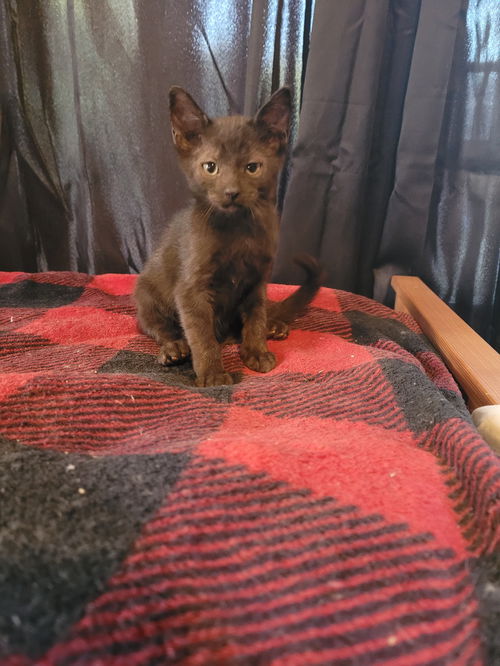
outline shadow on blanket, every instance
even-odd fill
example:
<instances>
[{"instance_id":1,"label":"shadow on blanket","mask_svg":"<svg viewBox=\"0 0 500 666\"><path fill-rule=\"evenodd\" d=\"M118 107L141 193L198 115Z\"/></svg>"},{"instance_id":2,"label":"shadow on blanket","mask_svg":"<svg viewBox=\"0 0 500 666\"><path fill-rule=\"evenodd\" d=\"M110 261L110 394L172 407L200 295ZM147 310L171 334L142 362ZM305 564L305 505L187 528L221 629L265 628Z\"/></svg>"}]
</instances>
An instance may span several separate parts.
<instances>
[{"instance_id":1,"label":"shadow on blanket","mask_svg":"<svg viewBox=\"0 0 500 666\"><path fill-rule=\"evenodd\" d=\"M0 273L0 502L0 664L8 666L68 664L367 664L494 664L499 657L500 595L498 590L500 462L474 430L455 382L412 320L365 298L324 288L286 341L269 343L279 361L276 369L264 376L244 368L234 345L224 348L224 365L241 380L233 386L196 388L190 364L166 370L155 362L156 344L138 332L131 297L134 275L89 276L75 273ZM270 285L270 298L282 299L292 287Z\"/></svg>"}]
</instances>

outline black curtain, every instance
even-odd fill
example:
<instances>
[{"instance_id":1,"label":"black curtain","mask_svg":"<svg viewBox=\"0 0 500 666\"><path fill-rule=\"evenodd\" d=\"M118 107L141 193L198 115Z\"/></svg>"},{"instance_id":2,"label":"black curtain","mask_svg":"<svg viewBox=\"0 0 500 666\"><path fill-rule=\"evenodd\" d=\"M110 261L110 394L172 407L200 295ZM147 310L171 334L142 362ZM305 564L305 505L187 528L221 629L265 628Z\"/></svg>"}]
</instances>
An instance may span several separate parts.
<instances>
[{"instance_id":1,"label":"black curtain","mask_svg":"<svg viewBox=\"0 0 500 666\"><path fill-rule=\"evenodd\" d=\"M321 258L329 273L328 284L391 302L390 276L395 273L419 275L488 340L500 344L499 250L500 246L500 4L495 0L173 0L0 0L0 270L79 270L91 273L139 271L172 212L185 203L187 192L172 149L167 116L167 91L171 84L184 85L212 116L232 112L252 113L276 87L285 83L293 87L297 103L293 135L295 147L282 182L283 215L280 246L273 279L292 283L300 279L290 259L296 251L308 250Z\"/></svg>"},{"instance_id":2,"label":"black curtain","mask_svg":"<svg viewBox=\"0 0 500 666\"><path fill-rule=\"evenodd\" d=\"M329 285L365 294L392 305L390 278L394 273L418 275L489 341L500 347L500 2L494 0L317 0L303 98L299 136L293 154L292 171L284 206L280 247L274 276L277 281L297 282L300 273L290 267L290 256L305 249L320 257L329 271Z\"/></svg>"},{"instance_id":3,"label":"black curtain","mask_svg":"<svg viewBox=\"0 0 500 666\"><path fill-rule=\"evenodd\" d=\"M276 87L287 83L300 92L311 19L312 0L0 0L0 128L0 270L76 270L94 273L139 271L172 212L186 202L187 190L172 147L168 117L168 88L174 84L183 85L212 116L238 112L252 114Z\"/></svg>"}]
</instances>

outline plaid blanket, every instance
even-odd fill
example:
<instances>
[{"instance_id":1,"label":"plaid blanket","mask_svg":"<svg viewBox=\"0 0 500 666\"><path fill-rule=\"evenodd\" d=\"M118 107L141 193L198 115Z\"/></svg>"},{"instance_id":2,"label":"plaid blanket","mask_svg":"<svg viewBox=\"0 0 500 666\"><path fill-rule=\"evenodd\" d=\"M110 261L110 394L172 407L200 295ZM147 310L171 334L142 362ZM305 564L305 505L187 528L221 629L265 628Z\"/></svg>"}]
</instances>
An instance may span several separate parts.
<instances>
[{"instance_id":1,"label":"plaid blanket","mask_svg":"<svg viewBox=\"0 0 500 666\"><path fill-rule=\"evenodd\" d=\"M453 379L412 320L363 297L323 288L286 340L269 342L278 359L277 368L264 376L243 367L236 346L224 347L224 363L239 381L231 386L196 388L190 364L166 369L155 362L156 344L138 332L131 295L134 275L89 275L62 272L36 274L0 273L0 663L4 666L180 664L185 665L470 665L499 663L500 596L498 587L500 462L475 431ZM270 285L270 298L282 299L292 287Z\"/></svg>"}]
</instances>

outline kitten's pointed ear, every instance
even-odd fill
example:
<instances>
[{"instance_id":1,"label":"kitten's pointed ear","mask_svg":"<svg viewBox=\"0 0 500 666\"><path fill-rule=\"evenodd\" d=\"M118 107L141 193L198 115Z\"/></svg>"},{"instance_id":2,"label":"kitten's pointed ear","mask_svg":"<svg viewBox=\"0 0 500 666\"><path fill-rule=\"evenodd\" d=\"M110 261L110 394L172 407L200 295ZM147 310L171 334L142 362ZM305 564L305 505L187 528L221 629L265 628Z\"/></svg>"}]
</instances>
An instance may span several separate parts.
<instances>
[{"instance_id":1,"label":"kitten's pointed ear","mask_svg":"<svg viewBox=\"0 0 500 666\"><path fill-rule=\"evenodd\" d=\"M291 105L291 94L290 89L286 87L282 87L272 95L270 99L257 113L254 119L254 123L262 135L262 139L274 146L277 152L283 151L287 143L290 129Z\"/></svg>"},{"instance_id":2,"label":"kitten's pointed ear","mask_svg":"<svg viewBox=\"0 0 500 666\"><path fill-rule=\"evenodd\" d=\"M190 95L185 90L178 86L174 86L169 90L170 115L173 139L175 144L179 151L184 152L188 152L200 141L200 136L205 129L211 122L207 116L194 101Z\"/></svg>"}]
</instances>

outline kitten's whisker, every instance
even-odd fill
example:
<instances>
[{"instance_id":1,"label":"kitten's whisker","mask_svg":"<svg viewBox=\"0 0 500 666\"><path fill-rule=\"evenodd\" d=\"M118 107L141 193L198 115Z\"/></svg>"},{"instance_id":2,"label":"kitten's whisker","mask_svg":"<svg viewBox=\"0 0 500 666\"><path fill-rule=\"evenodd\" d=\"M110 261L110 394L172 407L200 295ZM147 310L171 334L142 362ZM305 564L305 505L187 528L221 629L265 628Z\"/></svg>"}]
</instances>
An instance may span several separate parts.
<instances>
[{"instance_id":1,"label":"kitten's whisker","mask_svg":"<svg viewBox=\"0 0 500 666\"><path fill-rule=\"evenodd\" d=\"M214 210L212 205L209 204L204 210L201 215L202 219L203 222L207 222L209 219Z\"/></svg>"}]
</instances>

